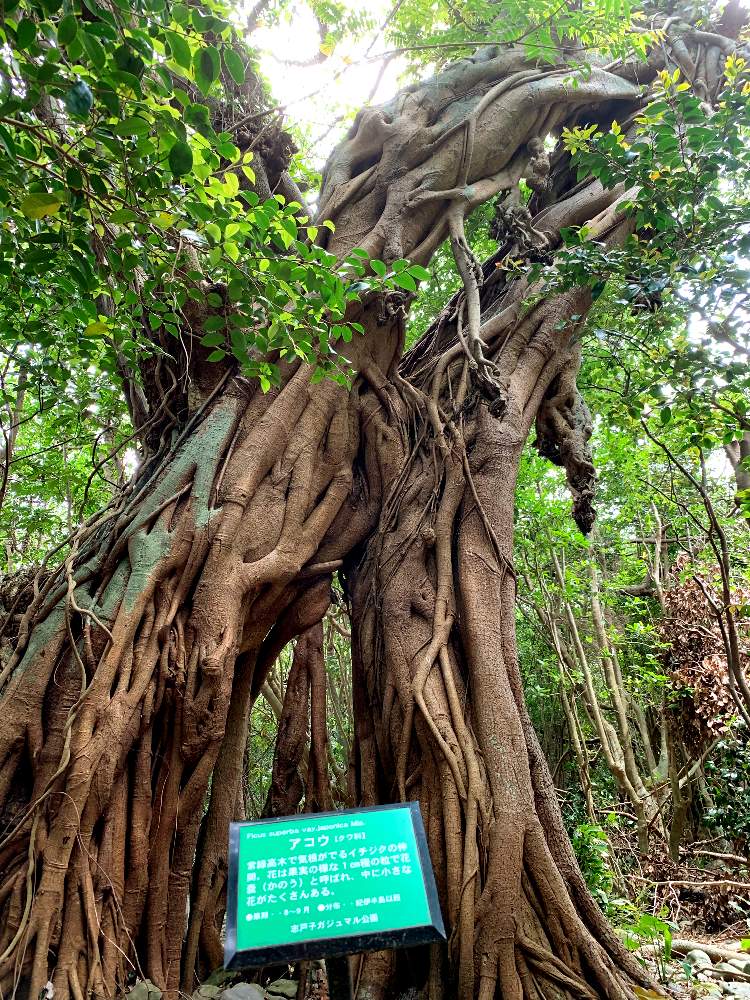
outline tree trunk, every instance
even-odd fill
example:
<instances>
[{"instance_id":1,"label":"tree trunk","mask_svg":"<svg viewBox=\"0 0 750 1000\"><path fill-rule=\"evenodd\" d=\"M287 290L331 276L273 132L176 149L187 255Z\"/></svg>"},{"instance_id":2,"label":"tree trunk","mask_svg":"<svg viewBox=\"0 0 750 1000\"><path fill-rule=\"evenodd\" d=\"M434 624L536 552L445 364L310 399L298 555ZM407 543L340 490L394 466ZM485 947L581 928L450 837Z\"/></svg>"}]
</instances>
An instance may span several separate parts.
<instances>
[{"instance_id":1,"label":"tree trunk","mask_svg":"<svg viewBox=\"0 0 750 1000\"><path fill-rule=\"evenodd\" d=\"M739 441L734 441L723 447L731 465L735 479L737 494L746 494L750 489L750 430L745 430L742 437ZM750 518L745 519L750 523Z\"/></svg>"},{"instance_id":2,"label":"tree trunk","mask_svg":"<svg viewBox=\"0 0 750 1000\"><path fill-rule=\"evenodd\" d=\"M49 955L55 956L52 980L58 997L109 994L124 980L137 951L143 972L166 989L192 988L197 931L191 930L181 978L187 900L194 882L191 924L199 916L213 876L195 856L209 781L214 767L226 766L233 781L228 788L214 784L201 849L222 853L237 796L248 711L276 654L290 638L319 621L329 601L330 574L306 567L344 506L345 515L332 533L332 554L339 558L366 532L368 511L357 519L352 508L352 466L359 442L356 395L331 382L312 387L308 369L289 368L281 389L263 396L235 377L211 400L168 455L158 458L122 502L81 530L64 565L48 577L23 618L15 655L6 668L0 758L0 801L2 805L0 954L5 989L20 981L35 998L49 978ZM379 348L395 353L401 320L377 328Z\"/></svg>"},{"instance_id":3,"label":"tree trunk","mask_svg":"<svg viewBox=\"0 0 750 1000\"><path fill-rule=\"evenodd\" d=\"M392 469L379 527L362 558L349 564L347 575L353 604L355 681L367 694L355 707L363 803L395 798L420 800L447 923L453 930L449 948L450 974L429 980L428 996L494 997L499 986L502 998L550 996L621 997L631 995L621 976L623 968L635 979L642 975L619 947L586 889L564 832L551 778L524 705L515 644L515 574L512 563L514 491L521 448L543 398L558 401L558 388L576 365L576 351L570 344L575 327L567 318L586 311L586 293L577 291L543 302L510 334L518 340L505 415L497 420L483 404L461 408L459 419L431 433L404 406L384 432L377 425L387 417L374 414L371 426L385 467ZM369 973L366 962L361 996L373 1000L390 995L379 964ZM566 410L570 452L582 457L585 440L572 444L578 422L572 406ZM408 356L402 372L418 384ZM441 397L440 411L449 412L451 401Z\"/></svg>"},{"instance_id":4,"label":"tree trunk","mask_svg":"<svg viewBox=\"0 0 750 1000\"><path fill-rule=\"evenodd\" d=\"M595 67L572 88L568 68L530 66L521 48L487 49L380 108L363 110L326 169L320 212L338 225L327 248L341 260L357 244L389 262L403 256L423 262L449 234L466 292L396 374L403 343L404 296L381 296L350 308L366 331L349 346L356 380L351 391L330 381L312 385L309 367L281 364L281 386L265 395L227 366L202 364L200 350L191 351L186 392L156 455L121 499L74 534L63 566L43 576L21 622L15 654L0 674L0 988L35 1000L51 978L57 1000L116 994L132 975L148 977L171 996L190 991L219 952L222 847L239 795L242 735L251 705L281 647L319 622L329 599L330 574L346 557L356 623L356 711L361 799L366 803L416 795L421 801L452 941L444 957L433 956L428 992L465 998L624 997L641 972L618 945L584 886L561 822L551 781L523 704L514 639L513 496L519 453L535 419L543 453L566 467L580 525L591 525L591 466L585 450L585 412L575 387L577 333L591 297L575 288L524 310L523 301L540 290L490 267L481 278L463 236L463 218L475 205L525 178L540 190L530 216L513 203L504 214L507 239L497 258L540 239L556 248L561 227L585 223L593 238L615 241L627 230L615 192L571 178L565 155L551 169L540 140L569 121L633 110L643 98L627 63L611 72ZM366 963L360 995L384 996L390 957ZM161 412L164 394L151 369L145 397ZM643 64L637 79L648 82L656 66Z\"/></svg>"}]
</instances>

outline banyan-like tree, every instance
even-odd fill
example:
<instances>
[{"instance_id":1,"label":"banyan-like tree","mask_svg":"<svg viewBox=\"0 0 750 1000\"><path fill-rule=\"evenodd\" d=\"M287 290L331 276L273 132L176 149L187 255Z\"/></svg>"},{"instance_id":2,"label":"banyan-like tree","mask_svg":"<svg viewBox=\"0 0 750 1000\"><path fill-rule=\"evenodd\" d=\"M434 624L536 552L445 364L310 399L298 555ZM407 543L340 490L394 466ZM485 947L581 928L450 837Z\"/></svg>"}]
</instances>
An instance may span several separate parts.
<instances>
[{"instance_id":1,"label":"banyan-like tree","mask_svg":"<svg viewBox=\"0 0 750 1000\"><path fill-rule=\"evenodd\" d=\"M561 820L552 781L525 708L514 639L513 491L520 453L533 429L540 453L566 469L576 522L585 533L593 522L594 471L587 446L592 422L576 384L585 318L609 272L660 255L674 271L696 254L710 215L699 204L722 168L705 143L734 146L744 110L739 17L731 7L713 23L655 16L640 59L629 50L609 61L552 33L554 52L541 61L523 44L484 45L382 105L362 109L325 168L312 239L326 250L318 259L359 268L334 340L354 376L337 380L256 332L249 369L228 346L239 282L216 282L190 232L173 259L188 258L197 291L159 325L144 323L155 350L118 357L118 369L145 458L133 480L102 513L89 517L20 595L6 628L14 643L0 673L0 980L4 996L113 997L137 974L176 997L220 964L228 822L239 815L249 711L281 649L296 636L300 677L306 669L320 728L319 627L338 573L351 606L357 803L417 799L421 806L450 940L405 963L391 952L366 956L359 978L359 998L389 998L411 983L430 998L624 998L649 982L615 937L585 886ZM413 348L403 350L414 276L447 239L463 286ZM255 158L241 185L294 198L286 135L250 124ZM692 189L692 218L661 224L669 198L688 199L675 164L673 187L658 188L658 162L684 152L701 141L702 190ZM494 199L497 253L480 265L467 242L465 223L472 209ZM45 105L9 114L18 129L43 130L70 151L54 93ZM218 41L197 55L196 85L206 93L217 74ZM190 135L168 154L175 178L191 169ZM92 228L100 265L121 230ZM212 123L232 118L231 83L223 101L205 104ZM158 285L135 267L130 280L143 305ZM89 100L80 84L65 106L74 117ZM38 220L58 211L37 197L26 214ZM236 51L226 49L222 74L240 78ZM114 132L138 144L137 127ZM55 26L70 37L69 12ZM182 63L179 38L171 38L172 55ZM282 300L294 275L279 277ZM82 24L102 12L87 4ZM98 53L88 34L83 56ZM275 254L286 267L288 241ZM295 726L287 711L281 736ZM704 134L685 138L695 121Z\"/></svg>"}]
</instances>

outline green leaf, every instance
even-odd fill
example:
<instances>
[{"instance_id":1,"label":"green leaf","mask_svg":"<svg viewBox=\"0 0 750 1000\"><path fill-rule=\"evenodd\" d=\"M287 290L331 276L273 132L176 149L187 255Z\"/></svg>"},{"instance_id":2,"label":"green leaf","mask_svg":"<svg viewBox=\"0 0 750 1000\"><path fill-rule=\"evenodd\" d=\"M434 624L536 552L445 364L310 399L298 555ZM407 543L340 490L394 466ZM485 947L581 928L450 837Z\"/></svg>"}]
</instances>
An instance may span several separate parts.
<instances>
[{"instance_id":1,"label":"green leaf","mask_svg":"<svg viewBox=\"0 0 750 1000\"><path fill-rule=\"evenodd\" d=\"M370 260L370 266L373 272L380 277L385 277L387 270L386 265L381 261L377 259Z\"/></svg>"},{"instance_id":2,"label":"green leaf","mask_svg":"<svg viewBox=\"0 0 750 1000\"><path fill-rule=\"evenodd\" d=\"M224 329L226 325L226 320L224 316L218 315L208 316L203 325L206 332L213 332Z\"/></svg>"},{"instance_id":3,"label":"green leaf","mask_svg":"<svg viewBox=\"0 0 750 1000\"><path fill-rule=\"evenodd\" d=\"M202 135L207 138L211 138L214 134L209 119L208 110L204 105L198 104L189 104L186 108L184 116L185 123L193 128Z\"/></svg>"},{"instance_id":4,"label":"green leaf","mask_svg":"<svg viewBox=\"0 0 750 1000\"><path fill-rule=\"evenodd\" d=\"M168 70L165 66L157 66L156 71L163 85L164 90L163 91L164 95L171 95L174 89L173 80Z\"/></svg>"},{"instance_id":5,"label":"green leaf","mask_svg":"<svg viewBox=\"0 0 750 1000\"><path fill-rule=\"evenodd\" d=\"M203 336L200 341L201 345L208 347L216 347L225 342L225 334L221 332L216 331L210 332Z\"/></svg>"},{"instance_id":6,"label":"green leaf","mask_svg":"<svg viewBox=\"0 0 750 1000\"><path fill-rule=\"evenodd\" d=\"M660 416L661 422L664 425L668 424L672 418L672 409L668 406L663 406L660 412Z\"/></svg>"},{"instance_id":7,"label":"green leaf","mask_svg":"<svg viewBox=\"0 0 750 1000\"><path fill-rule=\"evenodd\" d=\"M201 34L213 30L213 19L211 15L205 15L198 9L192 9L190 15L190 19L195 31Z\"/></svg>"},{"instance_id":8,"label":"green leaf","mask_svg":"<svg viewBox=\"0 0 750 1000\"><path fill-rule=\"evenodd\" d=\"M216 223L208 222L205 227L206 232L217 244L222 239L222 235L220 227Z\"/></svg>"},{"instance_id":9,"label":"green leaf","mask_svg":"<svg viewBox=\"0 0 750 1000\"><path fill-rule=\"evenodd\" d=\"M84 49L95 68L100 70L104 68L107 58L105 50L98 38L89 31L81 31L81 37Z\"/></svg>"},{"instance_id":10,"label":"green leaf","mask_svg":"<svg viewBox=\"0 0 750 1000\"><path fill-rule=\"evenodd\" d=\"M209 362L217 362L223 360L224 357L226 357L226 351L219 349L213 351L208 355L206 360Z\"/></svg>"},{"instance_id":11,"label":"green leaf","mask_svg":"<svg viewBox=\"0 0 750 1000\"><path fill-rule=\"evenodd\" d=\"M415 264L410 266L409 273L414 277L421 281L428 280L431 276L429 271L421 265Z\"/></svg>"},{"instance_id":12,"label":"green leaf","mask_svg":"<svg viewBox=\"0 0 750 1000\"><path fill-rule=\"evenodd\" d=\"M0 125L0 142L9 156L15 157L17 154L15 142L10 132L4 126Z\"/></svg>"},{"instance_id":13,"label":"green leaf","mask_svg":"<svg viewBox=\"0 0 750 1000\"><path fill-rule=\"evenodd\" d=\"M173 31L166 31L165 36L170 48L173 59L180 66L186 69L190 69L192 62L192 56L189 44L185 38L177 32Z\"/></svg>"},{"instance_id":14,"label":"green leaf","mask_svg":"<svg viewBox=\"0 0 750 1000\"><path fill-rule=\"evenodd\" d=\"M58 212L62 204L62 199L60 195L43 192L35 192L28 195L21 201L20 206L22 213L27 217L31 219L37 220L49 215L53 215Z\"/></svg>"},{"instance_id":15,"label":"green leaf","mask_svg":"<svg viewBox=\"0 0 750 1000\"><path fill-rule=\"evenodd\" d=\"M218 50L214 45L209 45L200 51L199 61L202 73L213 82L219 77L220 71L220 59Z\"/></svg>"},{"instance_id":16,"label":"green leaf","mask_svg":"<svg viewBox=\"0 0 750 1000\"><path fill-rule=\"evenodd\" d=\"M108 326L104 323L100 321L95 321L87 325L84 332L87 336L101 336L107 334L109 330Z\"/></svg>"},{"instance_id":17,"label":"green leaf","mask_svg":"<svg viewBox=\"0 0 750 1000\"><path fill-rule=\"evenodd\" d=\"M84 4L88 9L94 15L96 20L105 22L113 28L117 28L117 22L112 12L106 7L95 2L95 0L83 0ZM113 34L108 37L115 37Z\"/></svg>"},{"instance_id":18,"label":"green leaf","mask_svg":"<svg viewBox=\"0 0 750 1000\"><path fill-rule=\"evenodd\" d=\"M408 272L402 272L393 276L392 280L394 284L408 291L416 291L416 282Z\"/></svg>"},{"instance_id":19,"label":"green leaf","mask_svg":"<svg viewBox=\"0 0 750 1000\"><path fill-rule=\"evenodd\" d=\"M83 81L77 81L68 91L65 96L64 101L67 110L73 117L83 118L87 117L91 110L94 102L93 95L88 85Z\"/></svg>"},{"instance_id":20,"label":"green leaf","mask_svg":"<svg viewBox=\"0 0 750 1000\"><path fill-rule=\"evenodd\" d=\"M196 52L194 59L194 66L196 82L203 95L207 94L214 81L218 78L220 70L220 60L219 53L215 46L208 46L200 49Z\"/></svg>"},{"instance_id":21,"label":"green leaf","mask_svg":"<svg viewBox=\"0 0 750 1000\"><path fill-rule=\"evenodd\" d=\"M138 221L139 217L138 214L131 209L127 208L121 208L112 213L110 217L110 222L117 224L124 224Z\"/></svg>"},{"instance_id":22,"label":"green leaf","mask_svg":"<svg viewBox=\"0 0 750 1000\"><path fill-rule=\"evenodd\" d=\"M235 50L225 45L223 52L223 58L225 67L236 84L241 86L245 81L245 68L241 58Z\"/></svg>"},{"instance_id":23,"label":"green leaf","mask_svg":"<svg viewBox=\"0 0 750 1000\"><path fill-rule=\"evenodd\" d=\"M78 22L75 14L66 14L60 21L58 25L57 34L58 43L65 46L69 45L76 37L78 29Z\"/></svg>"},{"instance_id":24,"label":"green leaf","mask_svg":"<svg viewBox=\"0 0 750 1000\"><path fill-rule=\"evenodd\" d=\"M136 54L134 50L128 44L124 44L117 47L114 52L114 59L115 63L120 70L130 74L138 79L142 76L145 66L142 58Z\"/></svg>"},{"instance_id":25,"label":"green leaf","mask_svg":"<svg viewBox=\"0 0 750 1000\"><path fill-rule=\"evenodd\" d=\"M35 21L31 18L24 18L18 25L16 32L16 44L19 49L26 49L35 41L37 26Z\"/></svg>"},{"instance_id":26,"label":"green leaf","mask_svg":"<svg viewBox=\"0 0 750 1000\"><path fill-rule=\"evenodd\" d=\"M112 129L115 134L120 137L125 137L142 136L148 134L151 129L151 123L140 117L134 116L117 123Z\"/></svg>"},{"instance_id":27,"label":"green leaf","mask_svg":"<svg viewBox=\"0 0 750 1000\"><path fill-rule=\"evenodd\" d=\"M189 145L183 141L178 141L172 147L169 154L169 166L174 176L182 176L191 172L193 165L193 154Z\"/></svg>"}]
</instances>

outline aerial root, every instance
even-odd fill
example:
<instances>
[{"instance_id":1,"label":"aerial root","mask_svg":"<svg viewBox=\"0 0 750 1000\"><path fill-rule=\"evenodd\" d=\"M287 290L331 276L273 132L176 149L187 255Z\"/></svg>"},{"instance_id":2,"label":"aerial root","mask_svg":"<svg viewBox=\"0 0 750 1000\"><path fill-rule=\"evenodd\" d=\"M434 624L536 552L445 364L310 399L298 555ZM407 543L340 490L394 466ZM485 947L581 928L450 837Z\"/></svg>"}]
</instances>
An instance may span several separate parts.
<instances>
[{"instance_id":1,"label":"aerial root","mask_svg":"<svg viewBox=\"0 0 750 1000\"><path fill-rule=\"evenodd\" d=\"M466 355L478 389L489 402L491 414L499 418L505 410L507 401L505 388L497 376L498 366L485 355L480 326L481 319L480 289L483 282L482 270L466 239L463 214L458 206L449 211L449 229L454 259L464 286L464 303L459 307L457 315L457 335ZM464 328L464 312L466 316L466 324Z\"/></svg>"},{"instance_id":2,"label":"aerial root","mask_svg":"<svg viewBox=\"0 0 750 1000\"><path fill-rule=\"evenodd\" d=\"M569 885L547 845L536 810L537 780L516 764L509 783L521 783L506 801L490 801L488 767L499 768L497 749L482 747L475 706L497 698L491 677L471 678L471 697L463 642L472 642L466 621L468 593L459 593L454 551L457 525L474 515L479 533L485 532L497 563L496 579L505 580L510 569L483 509L483 495L468 468L461 421L450 420L437 430L443 437L443 449L434 440L416 456L411 454L387 501L390 531L380 539L382 563L370 557L369 565L381 565L383 594L403 594L408 614L419 619L419 647L403 649L402 638L384 648L368 639L366 656L374 656L379 666L375 674L364 673L363 684L370 686L368 704L387 704L387 725L379 730L378 747L391 740L399 795L420 798L449 931L448 953L455 977L439 986L430 976L429 1000L455 996L460 1000L495 999L499 991L505 1000L623 1000L630 995L625 974L604 954L596 929L580 917ZM365 609L372 607L372 591L365 582L365 591L352 591L355 623L365 594ZM520 710L509 690L499 709L513 731L512 713ZM399 537L402 524L409 525L410 546L403 550ZM398 555L413 558L408 570L398 568ZM370 962L365 959L363 981L370 990ZM399 636L403 627L396 611L394 626ZM503 748L498 758L506 760L511 747ZM478 547L476 554L484 566L485 559Z\"/></svg>"}]
</instances>

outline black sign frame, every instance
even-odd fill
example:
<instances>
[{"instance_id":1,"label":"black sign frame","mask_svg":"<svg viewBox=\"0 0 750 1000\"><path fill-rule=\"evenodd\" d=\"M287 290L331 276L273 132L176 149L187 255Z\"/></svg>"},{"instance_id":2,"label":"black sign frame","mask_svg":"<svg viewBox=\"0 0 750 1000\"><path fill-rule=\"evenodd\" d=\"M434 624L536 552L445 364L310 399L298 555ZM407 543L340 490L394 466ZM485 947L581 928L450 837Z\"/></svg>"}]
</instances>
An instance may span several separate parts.
<instances>
[{"instance_id":1,"label":"black sign frame","mask_svg":"<svg viewBox=\"0 0 750 1000\"><path fill-rule=\"evenodd\" d=\"M409 947L447 940L422 818L419 802L408 802L279 817L256 821L230 824L229 839L226 932L224 955L224 969L234 970L295 962L301 960L340 956L374 950ZM237 951L237 925L239 866L239 843L240 829L245 826L276 822L334 817L350 814L409 808L415 836L423 883L425 888L431 924L393 930L377 931L294 942L286 945L268 946Z\"/></svg>"}]
</instances>

